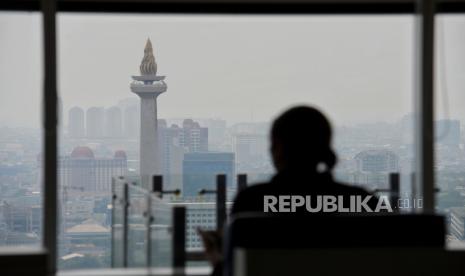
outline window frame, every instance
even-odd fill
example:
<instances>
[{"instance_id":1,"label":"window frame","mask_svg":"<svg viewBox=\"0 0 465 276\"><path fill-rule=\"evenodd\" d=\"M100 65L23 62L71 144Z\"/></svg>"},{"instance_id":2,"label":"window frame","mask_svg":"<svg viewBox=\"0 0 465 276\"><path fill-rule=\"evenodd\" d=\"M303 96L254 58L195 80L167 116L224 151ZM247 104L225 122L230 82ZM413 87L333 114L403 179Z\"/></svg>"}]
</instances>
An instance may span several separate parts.
<instances>
[{"instance_id":1,"label":"window frame","mask_svg":"<svg viewBox=\"0 0 465 276\"><path fill-rule=\"evenodd\" d=\"M51 275L56 274L57 228L57 100L56 12L130 13L215 14L369 14L417 14L416 45L416 87L414 93L416 97L416 114L419 114L415 133L417 149L416 153L417 173L416 182L424 199L424 213L434 213L434 96L434 22L436 13L465 13L465 0L446 0L440 1L428 0L289 0L136 0L1 0L0 11L41 11L43 20L44 66L43 112L44 144L44 180L43 237L43 247L48 253L48 270Z\"/></svg>"},{"instance_id":2,"label":"window frame","mask_svg":"<svg viewBox=\"0 0 465 276\"><path fill-rule=\"evenodd\" d=\"M54 0L58 12L135 13L167 13L210 14L413 14L417 11L416 6L421 0L348 0L275 0L132 0ZM44 0L1 0L0 5L0 10L40 11ZM465 0L442 0L436 2L436 9L438 13L465 13Z\"/></svg>"}]
</instances>

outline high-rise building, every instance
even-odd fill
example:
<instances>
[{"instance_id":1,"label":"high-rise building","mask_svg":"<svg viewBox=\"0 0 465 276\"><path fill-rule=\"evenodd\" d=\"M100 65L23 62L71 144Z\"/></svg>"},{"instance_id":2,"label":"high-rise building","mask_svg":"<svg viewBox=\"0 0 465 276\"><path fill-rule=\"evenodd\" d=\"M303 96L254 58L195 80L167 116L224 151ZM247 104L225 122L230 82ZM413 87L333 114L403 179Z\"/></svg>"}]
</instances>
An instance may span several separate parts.
<instances>
[{"instance_id":1,"label":"high-rise building","mask_svg":"<svg viewBox=\"0 0 465 276\"><path fill-rule=\"evenodd\" d=\"M460 121L458 120L440 120L436 122L436 137L438 143L449 146L458 147L461 142L461 138Z\"/></svg>"},{"instance_id":2,"label":"high-rise building","mask_svg":"<svg viewBox=\"0 0 465 276\"><path fill-rule=\"evenodd\" d=\"M15 198L3 199L0 203L0 246L33 246L39 244L42 231L42 215L41 196L21 196Z\"/></svg>"},{"instance_id":3,"label":"high-rise building","mask_svg":"<svg viewBox=\"0 0 465 276\"><path fill-rule=\"evenodd\" d=\"M246 170L251 168L251 166L255 166L268 160L267 136L262 134L246 133L241 133L234 135L233 140L234 151L236 155L236 160L240 167Z\"/></svg>"},{"instance_id":4,"label":"high-rise building","mask_svg":"<svg viewBox=\"0 0 465 276\"><path fill-rule=\"evenodd\" d=\"M453 207L451 208L450 209L450 233L459 240L465 240L465 208L463 207Z\"/></svg>"},{"instance_id":5,"label":"high-rise building","mask_svg":"<svg viewBox=\"0 0 465 276\"><path fill-rule=\"evenodd\" d=\"M159 145L162 173L165 177L167 183L173 188L182 188L183 159L184 153L195 152L208 152L208 129L204 127L200 127L199 123L189 119L183 120L183 126L182 128L175 124L168 127L165 120L158 120Z\"/></svg>"},{"instance_id":6,"label":"high-rise building","mask_svg":"<svg viewBox=\"0 0 465 276\"><path fill-rule=\"evenodd\" d=\"M139 136L140 128L139 130L140 124L140 105L139 101L141 101L136 97L129 97L119 101L117 105L122 111L123 129L123 136L126 138L138 138Z\"/></svg>"},{"instance_id":7,"label":"high-rise building","mask_svg":"<svg viewBox=\"0 0 465 276\"><path fill-rule=\"evenodd\" d=\"M203 119L201 120L197 120L200 124L202 126L206 127L208 130L208 141L209 149L212 150L216 150L224 146L225 142L226 134L226 121L221 119Z\"/></svg>"},{"instance_id":8,"label":"high-rise building","mask_svg":"<svg viewBox=\"0 0 465 276\"><path fill-rule=\"evenodd\" d=\"M150 39L148 39L144 51L144 55L140 67L140 71L141 75L132 77L134 81L130 84L131 91L139 96L141 100L141 115L140 138L140 174L144 182L148 182L151 176L157 174L161 174L160 157L158 147L157 118L157 97L168 89L164 80L166 76L157 76L157 64L154 57L152 45Z\"/></svg>"},{"instance_id":9,"label":"high-rise building","mask_svg":"<svg viewBox=\"0 0 465 276\"><path fill-rule=\"evenodd\" d=\"M115 106L108 108L105 113L105 136L111 138L118 138L122 137L123 130L122 129L123 120L122 119L122 112L120 108L116 106Z\"/></svg>"},{"instance_id":10,"label":"high-rise building","mask_svg":"<svg viewBox=\"0 0 465 276\"><path fill-rule=\"evenodd\" d=\"M86 129L87 137L90 138L102 138L104 135L104 108L102 107L92 107L87 110L86 115Z\"/></svg>"},{"instance_id":11,"label":"high-rise building","mask_svg":"<svg viewBox=\"0 0 465 276\"><path fill-rule=\"evenodd\" d=\"M388 150L367 150L361 152L354 157L357 163L357 167L358 171L362 172L375 173L383 173L398 172L399 168L399 159L397 155L393 152Z\"/></svg>"},{"instance_id":12,"label":"high-rise building","mask_svg":"<svg viewBox=\"0 0 465 276\"><path fill-rule=\"evenodd\" d=\"M184 152L207 152L209 148L208 149L209 139L209 129L205 127L201 127L198 122L194 121L191 119L184 119L183 122L182 127L180 127L176 124L172 124L169 128L165 120L158 120L159 130L162 135L159 135L160 139L165 139L165 143L172 143L174 141L186 151ZM161 145L164 143L160 143Z\"/></svg>"},{"instance_id":13,"label":"high-rise building","mask_svg":"<svg viewBox=\"0 0 465 276\"><path fill-rule=\"evenodd\" d=\"M59 161L59 179L63 192L75 193L75 192L84 194L108 196L111 190L111 185L112 177L126 175L127 173L127 161L125 151L116 151L113 158L96 158L92 150L88 147L81 146L75 148L69 156L61 157Z\"/></svg>"},{"instance_id":14,"label":"high-rise building","mask_svg":"<svg viewBox=\"0 0 465 276\"><path fill-rule=\"evenodd\" d=\"M124 108L123 125L123 133L124 137L129 138L135 138L139 137L140 131L140 111L138 106L131 105Z\"/></svg>"},{"instance_id":15,"label":"high-rise building","mask_svg":"<svg viewBox=\"0 0 465 276\"><path fill-rule=\"evenodd\" d=\"M162 173L164 177L165 183L172 189L182 189L182 165L184 153L186 150L180 144L180 137L181 129L176 125L172 125L171 127L167 127L167 122L161 118L158 122L159 150L161 161L161 167Z\"/></svg>"},{"instance_id":16,"label":"high-rise building","mask_svg":"<svg viewBox=\"0 0 465 276\"><path fill-rule=\"evenodd\" d=\"M183 122L183 126L181 130L179 138L180 140L180 145L184 147L188 152L208 152L208 128L204 127L200 127L199 123L195 122L191 119L185 119Z\"/></svg>"},{"instance_id":17,"label":"high-rise building","mask_svg":"<svg viewBox=\"0 0 465 276\"><path fill-rule=\"evenodd\" d=\"M16 232L33 233L40 234L42 227L41 228L42 210L40 200L35 199L35 204L31 204L28 200L23 197L14 200L14 202L9 202L5 201L0 205L1 215L2 215L7 228L9 231Z\"/></svg>"},{"instance_id":18,"label":"high-rise building","mask_svg":"<svg viewBox=\"0 0 465 276\"><path fill-rule=\"evenodd\" d=\"M357 183L369 189L386 188L389 182L389 173L399 173L399 157L393 152L389 150L381 149L379 150L366 150L359 153L354 157L356 164L356 171L352 176L353 178L351 182Z\"/></svg>"},{"instance_id":19,"label":"high-rise building","mask_svg":"<svg viewBox=\"0 0 465 276\"><path fill-rule=\"evenodd\" d=\"M69 110L68 117L68 136L71 138L81 138L85 136L85 118L83 109L79 107L74 107Z\"/></svg>"},{"instance_id":20,"label":"high-rise building","mask_svg":"<svg viewBox=\"0 0 465 276\"><path fill-rule=\"evenodd\" d=\"M209 230L216 230L216 206L215 202L182 202L186 207L186 248L191 249L202 249L203 245L202 239L198 234L198 228ZM230 209L231 203L227 204L228 209Z\"/></svg>"},{"instance_id":21,"label":"high-rise building","mask_svg":"<svg viewBox=\"0 0 465 276\"><path fill-rule=\"evenodd\" d=\"M232 188L235 171L235 162L234 153L220 152L195 152L191 153L185 153L183 163L183 186L182 193L184 197L197 196L199 190L204 189L215 189L216 175L221 174L226 174L227 178L227 186Z\"/></svg>"}]
</instances>

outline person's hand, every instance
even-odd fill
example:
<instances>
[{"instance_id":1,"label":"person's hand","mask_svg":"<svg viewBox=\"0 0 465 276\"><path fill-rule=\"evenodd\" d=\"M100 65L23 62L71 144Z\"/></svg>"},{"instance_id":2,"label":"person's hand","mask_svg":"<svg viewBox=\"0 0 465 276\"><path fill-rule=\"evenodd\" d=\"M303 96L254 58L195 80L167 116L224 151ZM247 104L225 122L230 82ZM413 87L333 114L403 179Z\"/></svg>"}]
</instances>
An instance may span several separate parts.
<instances>
[{"instance_id":1,"label":"person's hand","mask_svg":"<svg viewBox=\"0 0 465 276\"><path fill-rule=\"evenodd\" d=\"M218 263L222 261L223 258L222 253L222 233L214 230L203 230L197 227L197 232L202 240L204 245L206 258L209 260L214 268Z\"/></svg>"}]
</instances>

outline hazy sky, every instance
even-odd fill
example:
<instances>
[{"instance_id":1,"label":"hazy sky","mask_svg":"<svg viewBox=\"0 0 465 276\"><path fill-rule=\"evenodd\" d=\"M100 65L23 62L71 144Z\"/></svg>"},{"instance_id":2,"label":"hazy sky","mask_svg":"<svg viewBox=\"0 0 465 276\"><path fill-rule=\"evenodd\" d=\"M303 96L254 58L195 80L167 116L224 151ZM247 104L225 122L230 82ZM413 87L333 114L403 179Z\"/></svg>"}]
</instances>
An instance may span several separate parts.
<instances>
[{"instance_id":1,"label":"hazy sky","mask_svg":"<svg viewBox=\"0 0 465 276\"><path fill-rule=\"evenodd\" d=\"M129 89L132 75L137 75L146 39L151 37L158 66L158 74L167 76L168 92L158 97L159 117L206 117L223 118L231 122L269 120L285 107L299 103L317 104L338 124L351 124L370 121L393 121L412 110L413 88L413 16L346 16L254 17L115 15L62 14L58 18L59 80L59 92L66 112L71 106L113 106L121 99L133 96ZM39 14L26 14L0 13L0 126L39 126L40 120L42 78L41 67L41 27ZM465 34L465 16L449 16L445 25L441 20L440 28L445 30L447 81L451 116L465 121L465 92Z\"/></svg>"}]
</instances>

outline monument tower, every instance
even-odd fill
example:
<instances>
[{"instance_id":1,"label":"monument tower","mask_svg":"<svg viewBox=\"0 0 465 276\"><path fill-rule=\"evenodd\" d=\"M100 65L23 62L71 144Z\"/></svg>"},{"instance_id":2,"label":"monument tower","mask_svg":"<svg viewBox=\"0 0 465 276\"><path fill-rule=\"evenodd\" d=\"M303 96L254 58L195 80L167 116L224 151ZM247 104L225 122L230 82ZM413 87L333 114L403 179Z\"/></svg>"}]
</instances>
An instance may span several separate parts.
<instances>
[{"instance_id":1,"label":"monument tower","mask_svg":"<svg viewBox=\"0 0 465 276\"><path fill-rule=\"evenodd\" d=\"M160 159L158 147L157 118L157 97L168 89L164 80L166 76L157 76L157 64L154 57L152 45L150 39L147 39L144 51L144 55L140 67L140 76L132 76L133 81L130 86L132 92L136 94L140 97L141 101L140 150L140 174L144 182L148 181L152 175L161 173Z\"/></svg>"}]
</instances>

